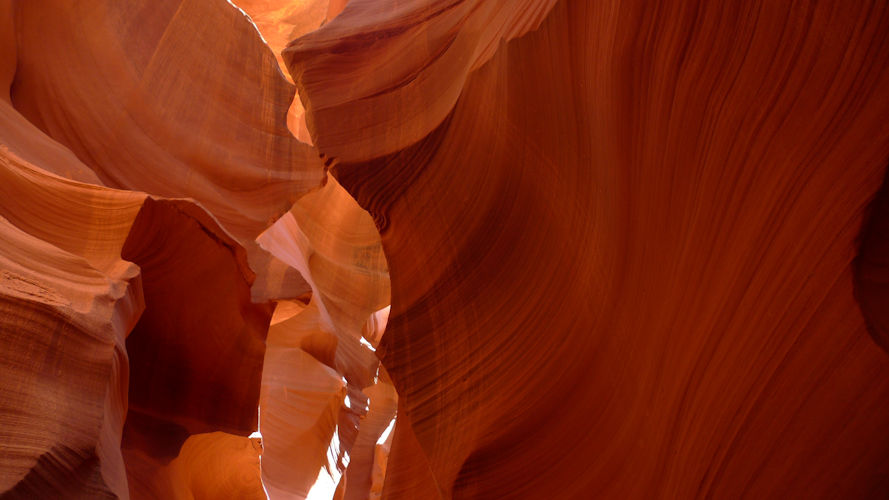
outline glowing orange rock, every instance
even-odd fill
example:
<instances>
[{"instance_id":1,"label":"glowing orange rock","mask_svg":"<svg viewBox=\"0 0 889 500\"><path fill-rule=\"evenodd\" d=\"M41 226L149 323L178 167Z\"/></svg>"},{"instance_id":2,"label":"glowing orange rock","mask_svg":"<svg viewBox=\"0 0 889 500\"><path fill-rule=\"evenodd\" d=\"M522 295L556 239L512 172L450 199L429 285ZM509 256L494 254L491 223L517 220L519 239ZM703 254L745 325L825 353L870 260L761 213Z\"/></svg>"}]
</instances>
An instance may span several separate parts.
<instances>
[{"instance_id":1,"label":"glowing orange rock","mask_svg":"<svg viewBox=\"0 0 889 500\"><path fill-rule=\"evenodd\" d=\"M28 120L71 151L109 187L141 191L157 196L193 198L207 208L247 251L259 281L253 290L258 299L297 297L308 290L296 271L277 264L253 242L256 236L287 210L300 196L320 185L324 172L316 151L289 134L286 117L296 90L279 71L274 58L244 14L223 0L108 1L97 5L52 0L48 2L16 2L15 28L18 50L11 102Z\"/></svg>"},{"instance_id":2,"label":"glowing orange rock","mask_svg":"<svg viewBox=\"0 0 889 500\"><path fill-rule=\"evenodd\" d=\"M450 112L459 96L468 73L488 60L502 39L509 40L534 29L544 18L556 0L433 0L427 1L351 0L338 18L319 29L293 41L282 54L300 88L300 97L306 110L306 121L320 151L327 156L349 162L369 159L397 152L427 136Z\"/></svg>"},{"instance_id":3,"label":"glowing orange rock","mask_svg":"<svg viewBox=\"0 0 889 500\"><path fill-rule=\"evenodd\" d=\"M269 50L243 14L223 0L45 2L0 0L0 495L4 498L264 498L262 479L272 498L304 498L322 466L344 470L335 498L401 500L567 498L883 498L889 496L889 360L889 328L886 167L889 162L889 5L873 2L560 0L404 0L238 1L265 35ZM256 426L260 405L265 453L247 436ZM398 407L394 433L378 442Z\"/></svg>"},{"instance_id":4,"label":"glowing orange rock","mask_svg":"<svg viewBox=\"0 0 889 500\"><path fill-rule=\"evenodd\" d=\"M889 108L889 28L884 5L835 2L801 5L774 2L684 3L564 1L558 2L539 30L501 45L491 60L464 78L454 68L472 69L478 45L469 42L472 23L458 8L470 2L426 3L454 8L425 11L423 44L392 28L408 18L388 3L352 2L338 19L285 49L319 152L339 159L333 174L379 224L392 280L392 316L377 351L398 389L400 408L383 497L391 499L445 498L751 498L816 497L873 498L887 491L889 359L870 339L853 293L852 266L865 208L879 186L889 157L889 136L883 123ZM379 33L373 44L354 33Z\"/></svg>"},{"instance_id":5,"label":"glowing orange rock","mask_svg":"<svg viewBox=\"0 0 889 500\"><path fill-rule=\"evenodd\" d=\"M266 496L261 483L259 457L261 450L258 440L217 432L209 434L200 434L189 437L176 458L164 465L137 450L125 450L130 480L131 500L152 500L156 499L181 500L205 499L210 500L233 499L264 500Z\"/></svg>"},{"instance_id":6,"label":"glowing orange rock","mask_svg":"<svg viewBox=\"0 0 889 500\"><path fill-rule=\"evenodd\" d=\"M12 105L5 86L0 108L0 213L4 245L0 302L7 308L1 316L4 382L0 387L0 441L6 451L0 470L0 493L9 498L129 498L128 480L121 448L122 435L127 435L125 447L161 460L174 459L190 434L221 429L246 435L255 430L265 333L271 313L269 304L252 304L250 287L254 279L245 250L206 211L192 201L155 199L144 193L122 191L77 181L98 182L98 178L76 156L28 122ZM15 80L16 95L23 95L20 76L27 72L28 58L1 60L5 85ZM0 19L9 27L13 8L4 4ZM26 24L19 15L14 25L20 34Z\"/></svg>"}]
</instances>

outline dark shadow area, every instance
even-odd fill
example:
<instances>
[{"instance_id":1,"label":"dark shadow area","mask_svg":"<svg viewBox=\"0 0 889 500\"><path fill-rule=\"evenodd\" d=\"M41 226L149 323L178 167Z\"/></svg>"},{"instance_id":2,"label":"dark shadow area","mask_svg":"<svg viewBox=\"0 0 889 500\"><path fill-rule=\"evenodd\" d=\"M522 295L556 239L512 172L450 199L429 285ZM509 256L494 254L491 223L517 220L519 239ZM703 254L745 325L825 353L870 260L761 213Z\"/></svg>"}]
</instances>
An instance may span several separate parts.
<instances>
[{"instance_id":1,"label":"dark shadow area","mask_svg":"<svg viewBox=\"0 0 889 500\"><path fill-rule=\"evenodd\" d=\"M854 269L854 291L867 325L868 330L872 338L884 351L889 352L889 169L887 169L882 186L867 209L859 241L859 250L853 265Z\"/></svg>"}]
</instances>

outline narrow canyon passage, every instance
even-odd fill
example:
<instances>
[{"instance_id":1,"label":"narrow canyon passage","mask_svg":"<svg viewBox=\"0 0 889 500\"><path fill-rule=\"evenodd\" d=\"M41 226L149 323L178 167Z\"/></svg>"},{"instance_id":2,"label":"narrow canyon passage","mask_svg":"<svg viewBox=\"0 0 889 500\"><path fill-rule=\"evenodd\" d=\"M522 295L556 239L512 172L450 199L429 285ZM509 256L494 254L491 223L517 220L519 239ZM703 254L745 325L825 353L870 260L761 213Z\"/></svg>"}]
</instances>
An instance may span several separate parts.
<instances>
[{"instance_id":1,"label":"narrow canyon passage","mask_svg":"<svg viewBox=\"0 0 889 500\"><path fill-rule=\"evenodd\" d=\"M724 499L889 499L889 80L889 3L883 0L662 0L0 0L0 499L247 500Z\"/></svg>"}]
</instances>

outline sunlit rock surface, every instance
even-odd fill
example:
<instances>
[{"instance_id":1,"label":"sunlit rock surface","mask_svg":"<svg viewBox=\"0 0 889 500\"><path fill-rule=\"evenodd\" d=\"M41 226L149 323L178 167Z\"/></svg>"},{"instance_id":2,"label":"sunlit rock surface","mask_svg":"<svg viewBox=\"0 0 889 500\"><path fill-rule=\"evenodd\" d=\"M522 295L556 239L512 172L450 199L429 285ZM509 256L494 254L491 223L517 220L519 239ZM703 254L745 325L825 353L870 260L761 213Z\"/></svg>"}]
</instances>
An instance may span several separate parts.
<instances>
[{"instance_id":1,"label":"sunlit rock surface","mask_svg":"<svg viewBox=\"0 0 889 500\"><path fill-rule=\"evenodd\" d=\"M156 200L145 195L68 181L28 164L11 153L0 151L0 209L4 246L1 280L4 384L0 406L4 446L1 491L12 498L128 498L127 477L121 450L138 450L158 459L174 459L190 434L219 430L249 434L255 428L265 333L271 314L270 306L251 303L249 287L253 277L246 265L246 253L198 205L186 200ZM200 318L201 330L185 328ZM211 292L213 300L194 300Z\"/></svg>"},{"instance_id":2,"label":"sunlit rock surface","mask_svg":"<svg viewBox=\"0 0 889 500\"><path fill-rule=\"evenodd\" d=\"M346 492L356 488L369 494L376 441L394 416L395 394L389 378L377 376L381 366L374 352L390 295L388 269L374 221L332 177L324 186L300 199L291 210L257 239L263 248L304 275L312 288L311 298L304 310L274 325L270 331L263 378L261 428L266 445L263 470L264 482L272 498L293 498L288 492L306 495L316 479L319 468L328 464L328 446L336 432L335 466L340 469L348 463L350 478Z\"/></svg>"},{"instance_id":3,"label":"sunlit rock surface","mask_svg":"<svg viewBox=\"0 0 889 500\"><path fill-rule=\"evenodd\" d=\"M0 291L3 353L0 416L2 439L0 495L4 498L130 498L130 488L148 481L129 458L143 455L163 466L184 456L179 450L192 434L222 431L247 436L256 429L265 338L274 305L250 297L255 275L248 265L248 253L233 234L245 219L256 228L242 234L242 241L258 249L251 239L269 224L251 207L288 209L293 199L320 183L321 165L308 149L299 154L251 153L253 158L269 156L264 167L250 156L236 160L254 147L223 138L209 139L213 117L201 127L201 102L182 93L201 86L166 83L197 107L176 112L159 84L137 90L146 76L119 71L140 64L124 48L140 47L157 55L157 47L139 46L140 36L169 42L170 26L144 23L138 6L114 2L106 6L9 2L2 3L3 43L0 134L0 213L4 243ZM293 91L278 74L281 115L258 120L251 112L227 113L210 97L203 107L220 111L229 124L216 123L216 129L238 134L236 124L270 140L288 142L294 151L304 147L287 135L284 115ZM199 149L175 142L188 137L246 166L220 176L245 198L221 196L217 188L189 192L202 162ZM197 2L205 23L215 13L256 38L248 20L231 6ZM234 498L247 498L246 489L264 497L255 455L256 482L231 477L221 489ZM168 196L191 196L211 205L216 196L216 218L194 200L162 198L103 186L150 189L152 182ZM170 51L168 70L188 66L186 57L201 54L200 48ZM259 38L234 43L228 51L264 54ZM210 130L205 137L171 129L190 114L196 129ZM121 129L128 120L158 134L148 141ZM144 185L122 185L110 179L113 167L123 175L141 175ZM184 450L193 455L209 454L209 441L200 440ZM252 75L255 90L266 88L270 73ZM183 158L183 184L175 184L176 156ZM277 291L283 290L286 266L280 264ZM139 106L153 106L157 110L135 119ZM308 288L294 270L296 294ZM178 468L199 468L197 460L182 460ZM237 67L223 67L222 73L243 78ZM46 42L66 52L40 50ZM250 175L259 190L250 191ZM131 30L111 29L128 23ZM242 110L238 101L224 101Z\"/></svg>"},{"instance_id":4,"label":"sunlit rock surface","mask_svg":"<svg viewBox=\"0 0 889 500\"><path fill-rule=\"evenodd\" d=\"M299 197L320 184L324 169L314 149L296 140L287 130L286 115L296 90L277 69L275 59L245 15L224 0L193 0L74 2L52 0L48 2L16 1L15 31L18 44L17 65L11 91L12 104L28 120L77 156L104 185L167 197L190 197L204 205L247 250L260 281L253 291L261 299L300 295L308 290L297 272L276 265L252 240L289 209Z\"/></svg>"},{"instance_id":5,"label":"sunlit rock surface","mask_svg":"<svg viewBox=\"0 0 889 500\"><path fill-rule=\"evenodd\" d=\"M570 499L889 499L889 146L889 4L867 0L652 2L633 0L93 0L0 0L0 499L305 499L322 472L343 500Z\"/></svg>"}]
</instances>

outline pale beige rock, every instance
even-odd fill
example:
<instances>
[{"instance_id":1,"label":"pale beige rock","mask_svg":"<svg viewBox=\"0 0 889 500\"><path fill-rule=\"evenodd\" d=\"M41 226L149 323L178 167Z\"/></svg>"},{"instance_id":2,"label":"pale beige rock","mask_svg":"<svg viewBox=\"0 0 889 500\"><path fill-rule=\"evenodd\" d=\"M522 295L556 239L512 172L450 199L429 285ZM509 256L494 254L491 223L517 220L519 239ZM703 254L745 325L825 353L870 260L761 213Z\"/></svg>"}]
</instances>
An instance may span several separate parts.
<instances>
[{"instance_id":1,"label":"pale beige rock","mask_svg":"<svg viewBox=\"0 0 889 500\"><path fill-rule=\"evenodd\" d=\"M314 299L304 310L289 319L277 323L270 328L264 365L260 403L261 427L264 449L262 474L264 484L272 500L305 498L315 481L321 468L328 465L328 448L337 426L337 415L346 395L345 382L340 374L326 363L333 364L336 338L322 327L322 320Z\"/></svg>"},{"instance_id":2,"label":"pale beige rock","mask_svg":"<svg viewBox=\"0 0 889 500\"><path fill-rule=\"evenodd\" d=\"M261 426L266 446L264 474L266 486L273 498L292 498L307 494L322 466L344 468L346 456L352 457L353 449L362 434L360 423L367 414L367 396L361 389L373 386L379 364L369 341L380 334L385 325L372 319L389 304L388 270L373 220L332 178L324 187L300 199L292 210L258 238L259 243L273 255L300 271L313 289L308 307L296 314L282 313L287 319L277 323L271 328L264 372L262 419ZM300 391L307 404L301 408L279 395L283 389ZM334 428L337 432L337 444L328 460L328 448ZM369 322L376 327L368 340L361 336ZM377 413L386 411L386 394L383 390ZM323 429L324 433L305 436L312 427ZM364 457L369 472L373 457ZM365 430L366 440L376 430ZM349 405L342 404L348 394ZM377 408L371 399L370 408Z\"/></svg>"},{"instance_id":3,"label":"pale beige rock","mask_svg":"<svg viewBox=\"0 0 889 500\"><path fill-rule=\"evenodd\" d=\"M289 212L256 240L273 255L299 271L309 283L313 290L312 301L317 307L324 330L336 336L337 342L335 367L352 384L359 389L372 385L378 362L371 349L361 343L361 333L370 315L387 306L389 301L389 285L388 270L377 230L372 219L333 178L324 187L300 199Z\"/></svg>"},{"instance_id":4,"label":"pale beige rock","mask_svg":"<svg viewBox=\"0 0 889 500\"><path fill-rule=\"evenodd\" d=\"M377 443L383 433L395 417L397 406L397 395L394 387L388 377L384 375L372 386L363 391L369 400L369 408L365 417L360 420L357 438L351 450L349 464L345 473L346 485L343 499L348 500L366 500L371 497L373 485L377 484L382 487L381 479L385 471L385 464L379 461L382 460L380 447ZM385 374L385 369L381 367L381 371Z\"/></svg>"}]
</instances>

